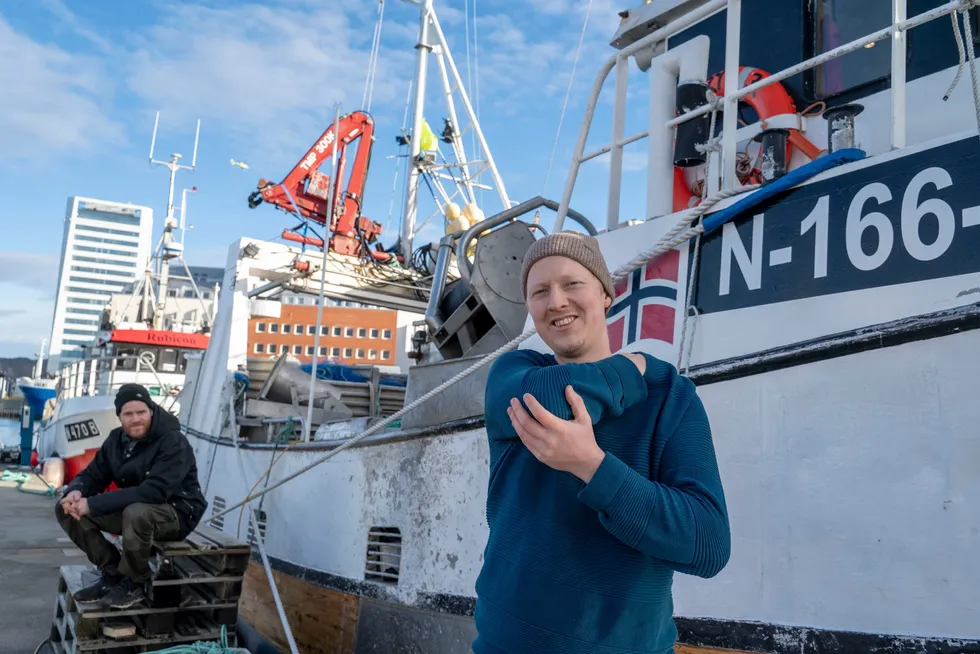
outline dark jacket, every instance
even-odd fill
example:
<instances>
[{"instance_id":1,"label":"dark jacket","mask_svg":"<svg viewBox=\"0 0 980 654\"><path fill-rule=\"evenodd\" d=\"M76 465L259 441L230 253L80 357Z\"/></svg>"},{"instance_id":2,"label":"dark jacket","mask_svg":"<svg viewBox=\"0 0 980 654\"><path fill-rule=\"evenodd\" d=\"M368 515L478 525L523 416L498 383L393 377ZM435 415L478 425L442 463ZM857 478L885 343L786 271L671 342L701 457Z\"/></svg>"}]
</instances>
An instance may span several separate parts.
<instances>
[{"instance_id":1,"label":"dark jacket","mask_svg":"<svg viewBox=\"0 0 980 654\"><path fill-rule=\"evenodd\" d=\"M127 453L127 438L121 426L112 430L89 465L73 479L64 493L79 490L88 500L90 512L95 516L121 513L126 506L134 503L169 504L176 510L181 529L180 537L184 538L196 528L207 506L198 481L195 456L192 447L180 429L178 419L155 404L149 434L136 442L131 452ZM103 492L113 481L119 489Z\"/></svg>"}]
</instances>

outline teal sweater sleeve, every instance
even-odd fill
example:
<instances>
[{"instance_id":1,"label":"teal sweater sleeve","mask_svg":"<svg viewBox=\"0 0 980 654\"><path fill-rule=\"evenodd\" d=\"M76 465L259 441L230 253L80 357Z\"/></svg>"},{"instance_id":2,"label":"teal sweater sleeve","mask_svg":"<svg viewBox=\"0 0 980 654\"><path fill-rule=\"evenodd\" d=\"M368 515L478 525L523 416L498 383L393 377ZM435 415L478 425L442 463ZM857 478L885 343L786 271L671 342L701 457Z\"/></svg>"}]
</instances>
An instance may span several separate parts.
<instances>
[{"instance_id":1,"label":"teal sweater sleeve","mask_svg":"<svg viewBox=\"0 0 980 654\"><path fill-rule=\"evenodd\" d=\"M599 513L600 521L607 530L627 545L665 562L678 572L708 578L715 576L726 566L730 555L730 531L726 505L707 415L697 395L691 395L685 407L678 407L683 413L666 442L660 464L660 482L647 479L608 452L591 480L579 493L579 499Z\"/></svg>"},{"instance_id":2,"label":"teal sweater sleeve","mask_svg":"<svg viewBox=\"0 0 980 654\"><path fill-rule=\"evenodd\" d=\"M627 357L615 355L594 363L579 363L557 364L554 359L531 350L518 350L503 354L492 366L488 376L485 394L485 413L489 439L517 438L506 411L512 398L517 398L524 406L523 394L530 394L548 411L561 419L570 420L574 417L565 395L565 389L569 384L582 397L594 425L606 416L618 416L631 406L647 398L647 387L636 365Z\"/></svg>"}]
</instances>

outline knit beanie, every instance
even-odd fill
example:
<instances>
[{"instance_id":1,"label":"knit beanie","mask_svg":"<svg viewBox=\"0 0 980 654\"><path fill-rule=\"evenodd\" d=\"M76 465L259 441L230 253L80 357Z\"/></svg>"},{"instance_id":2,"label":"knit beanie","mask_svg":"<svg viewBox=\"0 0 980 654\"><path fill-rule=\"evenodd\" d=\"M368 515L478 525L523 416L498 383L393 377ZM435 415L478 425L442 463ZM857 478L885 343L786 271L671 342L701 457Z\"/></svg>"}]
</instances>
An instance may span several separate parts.
<instances>
[{"instance_id":1,"label":"knit beanie","mask_svg":"<svg viewBox=\"0 0 980 654\"><path fill-rule=\"evenodd\" d=\"M613 282L597 241L594 237L571 231L563 231L550 234L534 242L525 255L523 262L521 277L521 287L522 297L526 299L526 287L529 270L540 259L552 256L562 256L573 260L585 267L599 280L605 292L613 299L616 295Z\"/></svg>"},{"instance_id":2,"label":"knit beanie","mask_svg":"<svg viewBox=\"0 0 980 654\"><path fill-rule=\"evenodd\" d=\"M114 402L117 417L121 413L122 407L127 403L131 401L141 401L145 403L152 412L153 408L153 402L147 389L141 385L132 383L128 383L121 386L117 392Z\"/></svg>"}]
</instances>

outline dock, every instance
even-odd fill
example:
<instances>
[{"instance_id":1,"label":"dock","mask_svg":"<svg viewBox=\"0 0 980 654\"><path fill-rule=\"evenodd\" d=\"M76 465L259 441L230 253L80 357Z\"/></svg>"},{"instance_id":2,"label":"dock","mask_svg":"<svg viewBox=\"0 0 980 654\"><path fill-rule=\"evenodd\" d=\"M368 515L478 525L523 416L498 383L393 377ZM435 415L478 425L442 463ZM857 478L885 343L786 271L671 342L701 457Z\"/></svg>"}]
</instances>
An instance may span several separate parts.
<instances>
[{"instance_id":1,"label":"dock","mask_svg":"<svg viewBox=\"0 0 980 654\"><path fill-rule=\"evenodd\" d=\"M153 577L148 586L147 601L124 611L102 609L98 603L80 604L74 601L74 593L95 578L95 569L64 534L54 518L55 497L20 492L12 483L0 485L0 518L6 526L0 535L0 583L6 591L0 595L0 648L6 654L72 654L101 651L114 652L149 651L201 641L217 642L222 639L233 648L237 640L238 601L251 552L249 545L208 526L202 526L182 542L154 543Z\"/></svg>"},{"instance_id":2,"label":"dock","mask_svg":"<svg viewBox=\"0 0 980 654\"><path fill-rule=\"evenodd\" d=\"M54 514L55 498L23 493L10 484L0 487L0 524L5 525L0 531L0 586L4 589L0 596L0 641L6 654L33 654L40 643L49 637L61 566L88 563L84 554L73 545L56 522ZM38 654L50 654L53 650L42 647Z\"/></svg>"}]
</instances>

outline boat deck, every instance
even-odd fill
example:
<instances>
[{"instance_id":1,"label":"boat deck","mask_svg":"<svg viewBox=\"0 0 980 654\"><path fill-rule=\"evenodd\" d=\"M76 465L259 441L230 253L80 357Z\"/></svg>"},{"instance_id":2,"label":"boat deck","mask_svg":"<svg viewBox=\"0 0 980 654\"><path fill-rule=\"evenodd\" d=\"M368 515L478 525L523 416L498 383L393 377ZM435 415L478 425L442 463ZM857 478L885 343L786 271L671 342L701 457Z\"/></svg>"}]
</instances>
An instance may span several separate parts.
<instances>
[{"instance_id":1,"label":"boat deck","mask_svg":"<svg viewBox=\"0 0 980 654\"><path fill-rule=\"evenodd\" d=\"M86 563L85 555L69 541L54 519L54 498L21 492L10 482L0 482L0 559L0 587L4 588L0 596L0 640L3 644L3 651L12 654L33 654L40 643L49 637L61 566ZM47 654L50 650L46 645L37 654Z\"/></svg>"}]
</instances>

